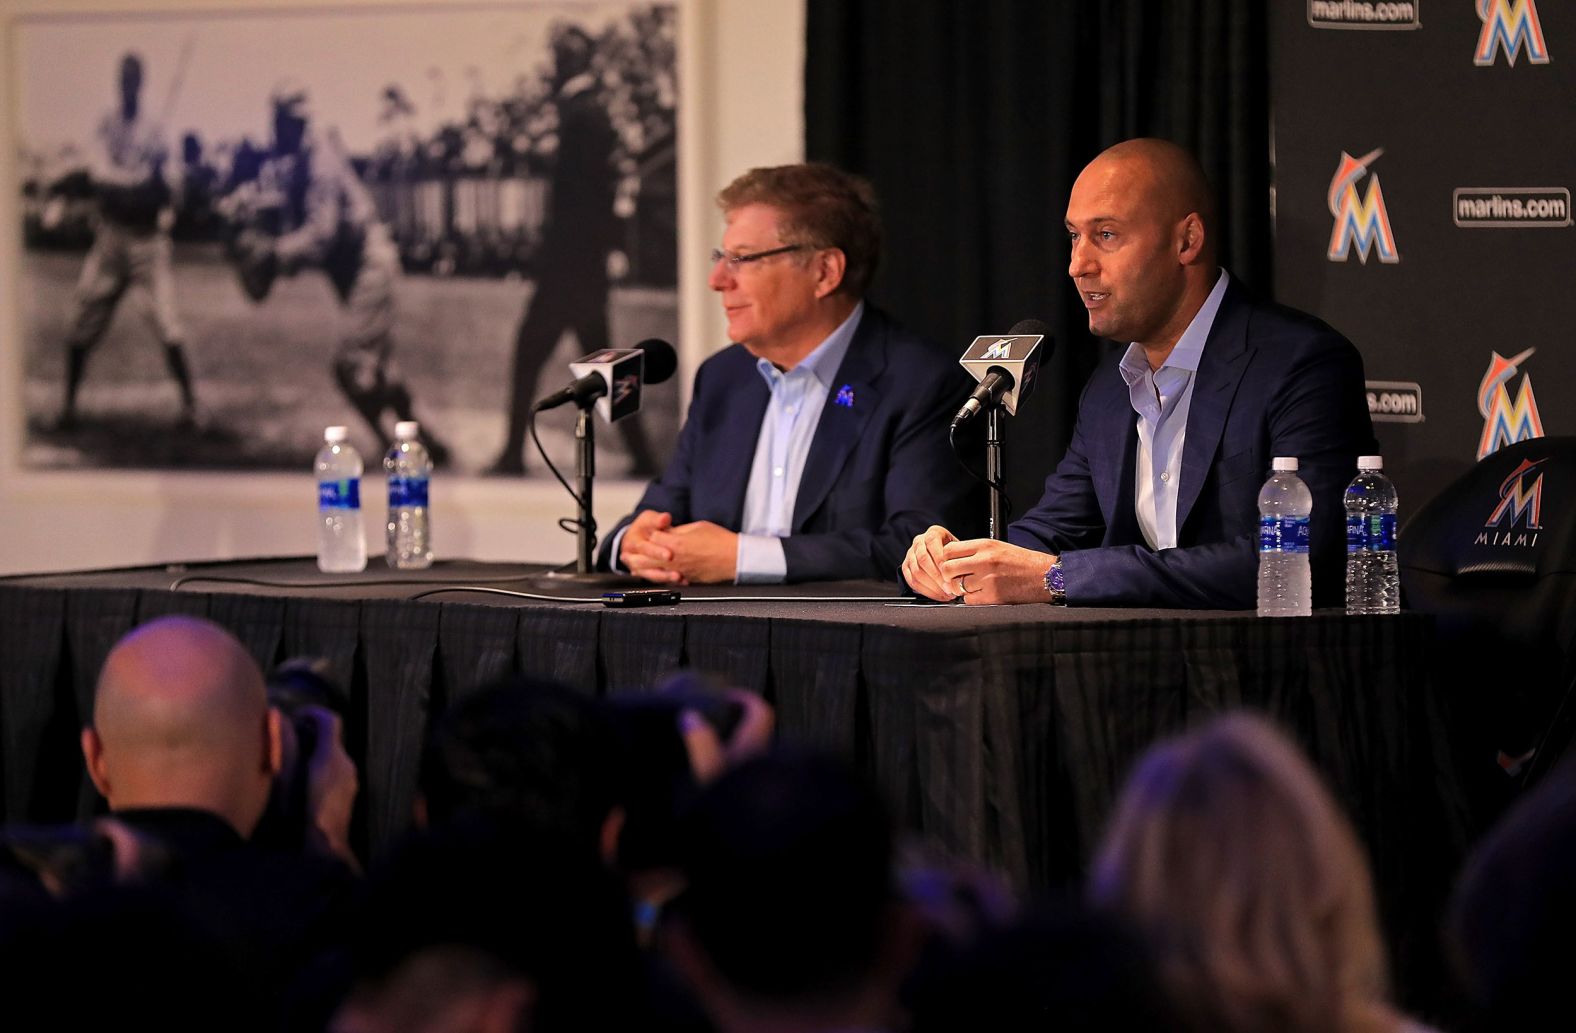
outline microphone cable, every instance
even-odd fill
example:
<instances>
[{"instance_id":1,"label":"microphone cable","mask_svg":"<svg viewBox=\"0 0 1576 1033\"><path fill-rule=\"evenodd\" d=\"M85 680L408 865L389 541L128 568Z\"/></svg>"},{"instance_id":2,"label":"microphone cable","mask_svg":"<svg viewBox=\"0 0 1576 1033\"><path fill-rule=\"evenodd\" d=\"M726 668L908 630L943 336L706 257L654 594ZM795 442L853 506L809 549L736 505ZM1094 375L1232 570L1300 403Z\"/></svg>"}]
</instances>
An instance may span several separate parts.
<instances>
[{"instance_id":1,"label":"microphone cable","mask_svg":"<svg viewBox=\"0 0 1576 1033\"><path fill-rule=\"evenodd\" d=\"M690 596L673 601L672 606L684 602L701 603L796 602L862 602L901 603L908 601L908 597L896 596ZM439 594L454 592L476 592L517 598L572 603L606 603L603 597L573 597L551 596L513 590L455 585L435 588L407 597L412 601Z\"/></svg>"},{"instance_id":2,"label":"microphone cable","mask_svg":"<svg viewBox=\"0 0 1576 1033\"><path fill-rule=\"evenodd\" d=\"M198 582L246 585L258 587L283 588L325 588L375 586L381 587L432 584L430 580L404 577L369 579L343 579L300 581L245 577L232 575L185 574L170 583L167 590L172 592L180 590L190 583ZM517 575L478 579L481 584L498 584L519 581L535 575Z\"/></svg>"},{"instance_id":3,"label":"microphone cable","mask_svg":"<svg viewBox=\"0 0 1576 1033\"><path fill-rule=\"evenodd\" d=\"M311 582L221 575L188 574L178 578L169 585L168 591L178 591L192 583L212 583L274 588L311 588L415 586L432 583L424 579L397 578L316 580ZM489 587L484 586L522 580L520 574L506 577L479 579L467 584L438 585L407 597L405 601L415 601L434 595L458 592L477 593L548 602L574 604L604 604L604 597L564 596ZM902 596L753 595L749 596L689 596L687 602L741 603L759 602L859 602L904 603L908 597Z\"/></svg>"},{"instance_id":4,"label":"microphone cable","mask_svg":"<svg viewBox=\"0 0 1576 1033\"><path fill-rule=\"evenodd\" d=\"M538 593L464 585L449 585L426 590L408 597L407 601L416 601L435 595L454 592L483 593L523 599L561 603L580 604L605 603L603 597L577 597L555 596Z\"/></svg>"},{"instance_id":5,"label":"microphone cable","mask_svg":"<svg viewBox=\"0 0 1576 1033\"><path fill-rule=\"evenodd\" d=\"M989 489L1001 492L1006 512L1011 512L1013 508L1011 498L1006 489L1005 476L993 483L987 476L978 471L968 462L956 439L956 431L961 424L950 424L948 432L948 442L957 462L972 478Z\"/></svg>"},{"instance_id":6,"label":"microphone cable","mask_svg":"<svg viewBox=\"0 0 1576 1033\"><path fill-rule=\"evenodd\" d=\"M539 403L532 406L528 421L529 434L543 462L575 503L577 511L584 508L583 500L558 469L549 456L538 435L536 419L541 409ZM583 522L576 516L559 518L556 522L560 529L570 534L578 534ZM587 529L591 538L591 546L594 554L597 544L596 528L594 520Z\"/></svg>"}]
</instances>

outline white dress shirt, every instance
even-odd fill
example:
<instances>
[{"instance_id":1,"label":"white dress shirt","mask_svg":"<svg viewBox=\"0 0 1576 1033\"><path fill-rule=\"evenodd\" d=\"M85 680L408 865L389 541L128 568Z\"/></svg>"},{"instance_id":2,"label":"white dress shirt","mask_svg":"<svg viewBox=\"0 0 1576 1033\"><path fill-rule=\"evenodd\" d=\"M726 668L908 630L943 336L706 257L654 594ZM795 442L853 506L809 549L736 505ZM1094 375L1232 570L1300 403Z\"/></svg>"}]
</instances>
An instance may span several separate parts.
<instances>
[{"instance_id":1,"label":"white dress shirt","mask_svg":"<svg viewBox=\"0 0 1576 1033\"><path fill-rule=\"evenodd\" d=\"M737 583L782 583L786 577L786 560L781 540L791 533L795 504L808 453L823 410L865 307L861 301L839 327L792 369L783 371L764 358L757 359L757 368L770 389L770 397L762 421L743 507L737 557Z\"/></svg>"},{"instance_id":2,"label":"white dress shirt","mask_svg":"<svg viewBox=\"0 0 1576 1033\"><path fill-rule=\"evenodd\" d=\"M1200 359L1230 278L1223 269L1212 290L1160 368L1152 371L1145 352L1137 343L1130 344L1119 365L1137 420L1138 440L1135 470L1135 514L1145 540L1153 550L1176 548L1178 486L1189 411Z\"/></svg>"}]
</instances>

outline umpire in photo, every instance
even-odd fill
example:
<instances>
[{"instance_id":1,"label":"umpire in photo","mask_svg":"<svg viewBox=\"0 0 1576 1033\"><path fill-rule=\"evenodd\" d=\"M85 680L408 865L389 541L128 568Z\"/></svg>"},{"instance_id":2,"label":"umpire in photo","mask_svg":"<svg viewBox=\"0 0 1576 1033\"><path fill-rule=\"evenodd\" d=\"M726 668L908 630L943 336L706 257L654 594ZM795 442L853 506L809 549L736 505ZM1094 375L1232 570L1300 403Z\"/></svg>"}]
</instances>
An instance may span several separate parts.
<instances>
[{"instance_id":1,"label":"umpire in photo","mask_svg":"<svg viewBox=\"0 0 1576 1033\"><path fill-rule=\"evenodd\" d=\"M534 261L536 286L517 329L511 376L509 419L505 442L490 471L499 475L523 475L525 470L523 451L540 375L565 330L574 330L581 353L591 353L609 346L609 254L618 244L620 225L613 206L619 176L614 162L620 139L611 121L595 64L596 42L576 25L556 25L551 42L554 58L549 100L557 116L557 138L541 240ZM630 456L630 475L647 478L659 468L638 414L615 423Z\"/></svg>"}]
</instances>

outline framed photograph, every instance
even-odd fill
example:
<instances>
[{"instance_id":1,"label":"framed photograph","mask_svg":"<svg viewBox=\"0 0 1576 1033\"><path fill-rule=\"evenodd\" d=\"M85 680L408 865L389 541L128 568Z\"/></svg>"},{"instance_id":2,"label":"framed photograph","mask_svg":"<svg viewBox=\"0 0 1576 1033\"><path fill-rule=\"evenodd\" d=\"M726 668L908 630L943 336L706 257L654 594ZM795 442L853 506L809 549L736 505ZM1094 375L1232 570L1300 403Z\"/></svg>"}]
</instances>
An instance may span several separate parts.
<instances>
[{"instance_id":1,"label":"framed photograph","mask_svg":"<svg viewBox=\"0 0 1576 1033\"><path fill-rule=\"evenodd\" d=\"M327 424L344 424L369 460L384 449L398 420L416 419L442 465L458 475L547 476L529 436L531 403L569 382L569 361L595 350L677 337L677 12L673 2L514 2L20 16L11 23L13 149L20 218L20 467L25 470L305 470ZM645 478L656 471L678 430L678 391L649 391L638 415L599 429L600 475ZM541 415L539 437L561 469L572 465L572 407Z\"/></svg>"}]
</instances>

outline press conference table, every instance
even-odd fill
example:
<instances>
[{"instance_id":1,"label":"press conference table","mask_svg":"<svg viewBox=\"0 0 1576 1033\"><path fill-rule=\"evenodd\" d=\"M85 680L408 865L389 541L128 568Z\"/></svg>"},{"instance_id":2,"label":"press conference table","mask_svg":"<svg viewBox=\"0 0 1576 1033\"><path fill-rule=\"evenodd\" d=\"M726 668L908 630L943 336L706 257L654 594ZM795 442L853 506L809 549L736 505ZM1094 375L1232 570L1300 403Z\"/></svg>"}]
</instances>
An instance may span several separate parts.
<instances>
[{"instance_id":1,"label":"press conference table","mask_svg":"<svg viewBox=\"0 0 1576 1033\"><path fill-rule=\"evenodd\" d=\"M989 862L1023 886L1054 886L1080 873L1131 762L1154 739L1222 709L1248 706L1276 717L1309 750L1356 821L1372 854L1391 932L1427 936L1459 851L1459 796L1448 776L1445 733L1428 671L1433 622L1421 614L1359 618L1322 610L1310 618L1266 620L1244 612L918 605L898 599L892 585L861 581L805 586L687 588L676 606L621 610L566 599L597 597L606 586L564 583L535 566L451 560L421 572L390 572L376 558L362 574L323 576L310 559L296 558L0 578L0 771L6 820L70 818L94 803L76 747L98 669L115 639L140 622L172 612L205 616L233 630L266 668L291 655L319 655L353 695L346 734L363 773L361 844L376 855L407 826L423 735L449 700L510 671L547 676L592 693L640 692L673 669L691 666L765 695L777 708L781 736L842 751L873 773L905 825L950 854ZM523 599L497 591L522 591L556 599Z\"/></svg>"}]
</instances>

